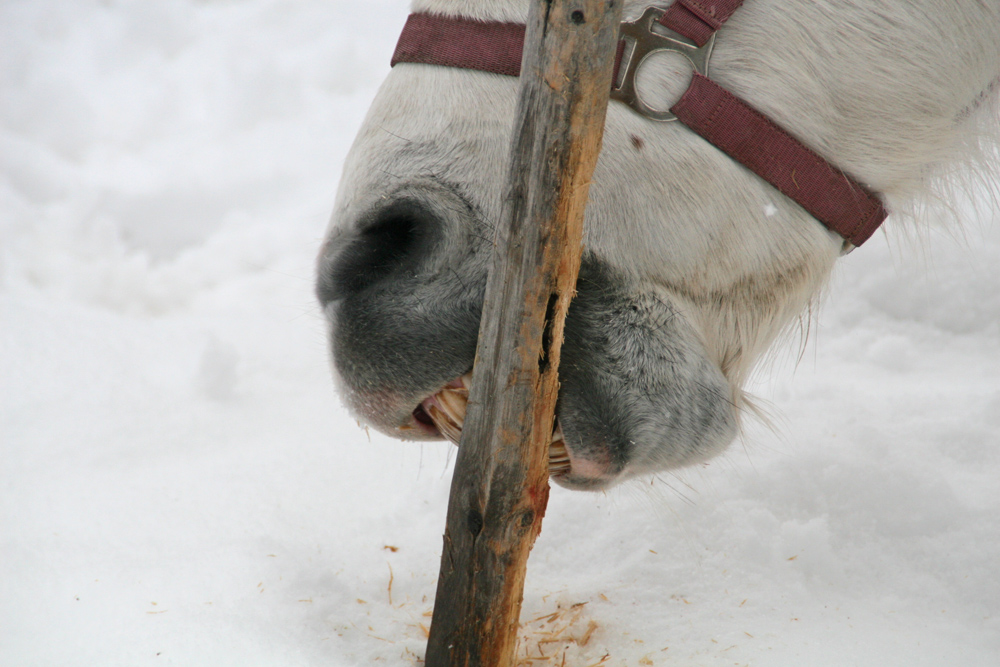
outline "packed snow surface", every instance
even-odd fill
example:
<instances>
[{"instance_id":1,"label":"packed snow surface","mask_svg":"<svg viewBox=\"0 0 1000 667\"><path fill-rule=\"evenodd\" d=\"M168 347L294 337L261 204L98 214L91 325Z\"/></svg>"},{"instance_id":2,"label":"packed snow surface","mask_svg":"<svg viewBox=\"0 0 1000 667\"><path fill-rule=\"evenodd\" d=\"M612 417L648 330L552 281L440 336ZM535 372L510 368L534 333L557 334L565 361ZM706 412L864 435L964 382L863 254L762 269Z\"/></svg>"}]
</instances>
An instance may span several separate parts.
<instances>
[{"instance_id":1,"label":"packed snow surface","mask_svg":"<svg viewBox=\"0 0 1000 667\"><path fill-rule=\"evenodd\" d=\"M0 666L412 665L422 656L438 567L453 452L450 443L406 444L364 431L341 407L330 378L323 322L311 292L312 266L348 146L382 77L407 8L403 0L185 1L8 0L0 5L0 575ZM704 466L594 495L555 489L529 564L523 618L574 608L590 637L527 648L567 656L566 665L1000 666L1000 219L987 205L962 204L962 232L928 231L915 240L896 226L841 262L803 348L793 336L752 387L771 407L773 427L751 425L727 455Z\"/></svg>"}]
</instances>

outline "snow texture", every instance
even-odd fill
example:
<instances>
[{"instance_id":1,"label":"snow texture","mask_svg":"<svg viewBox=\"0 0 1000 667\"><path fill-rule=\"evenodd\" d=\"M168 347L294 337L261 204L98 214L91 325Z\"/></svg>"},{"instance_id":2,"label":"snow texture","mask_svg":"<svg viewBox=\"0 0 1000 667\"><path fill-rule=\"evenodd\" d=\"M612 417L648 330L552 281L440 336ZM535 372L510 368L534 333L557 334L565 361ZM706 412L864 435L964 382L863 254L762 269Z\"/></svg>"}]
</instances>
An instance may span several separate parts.
<instances>
[{"instance_id":1,"label":"snow texture","mask_svg":"<svg viewBox=\"0 0 1000 667\"><path fill-rule=\"evenodd\" d=\"M329 375L324 326L311 292L312 263L332 202L342 160L379 82L407 11L404 1L9 0L0 5L0 552L0 666L412 665L422 655L437 572L453 451L452 445L399 443L360 429L339 405ZM772 405L774 427L751 425L729 454L705 466L595 495L554 489L542 533L531 556L524 605L526 619L579 602L597 628L566 664L725 666L994 666L1000 658L1000 218L981 200L960 231L928 230L916 241L895 228L842 261L803 347L794 336L755 381L754 391Z\"/></svg>"}]
</instances>

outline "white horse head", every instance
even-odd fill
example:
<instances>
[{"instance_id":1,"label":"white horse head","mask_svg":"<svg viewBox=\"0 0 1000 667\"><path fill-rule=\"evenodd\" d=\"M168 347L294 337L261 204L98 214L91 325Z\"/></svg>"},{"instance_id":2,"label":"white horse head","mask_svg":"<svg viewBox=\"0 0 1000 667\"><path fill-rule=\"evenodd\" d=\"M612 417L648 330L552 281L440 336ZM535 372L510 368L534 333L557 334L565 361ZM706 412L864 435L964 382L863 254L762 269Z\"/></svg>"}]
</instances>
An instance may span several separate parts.
<instances>
[{"instance_id":1,"label":"white horse head","mask_svg":"<svg viewBox=\"0 0 1000 667\"><path fill-rule=\"evenodd\" d=\"M584 256L576 297L567 319L557 414L570 464L554 480L572 488L601 488L628 477L701 461L724 449L735 436L745 401L741 388L749 372L782 331L799 318L824 284L843 247L843 241L790 199L679 123L653 122L612 101L586 214ZM460 427L462 380L472 367L494 222L502 218L502 192L518 85L516 78L465 69L406 63L397 65L382 86L348 156L329 232L320 254L317 292L330 323L334 365L345 401L360 418L384 432L411 440L456 435L428 420L427 411L441 408ZM907 211L931 190L933 176L974 152L1000 71L1000 3L995 0L837 0L749 0L717 33L710 75L835 165L880 195L891 212ZM414 11L498 21L525 22L527 0L415 0ZM681 94L692 74L683 64L664 56L643 67L637 81L642 98L666 109ZM628 0L623 13L634 20L651 1Z\"/></svg>"}]
</instances>

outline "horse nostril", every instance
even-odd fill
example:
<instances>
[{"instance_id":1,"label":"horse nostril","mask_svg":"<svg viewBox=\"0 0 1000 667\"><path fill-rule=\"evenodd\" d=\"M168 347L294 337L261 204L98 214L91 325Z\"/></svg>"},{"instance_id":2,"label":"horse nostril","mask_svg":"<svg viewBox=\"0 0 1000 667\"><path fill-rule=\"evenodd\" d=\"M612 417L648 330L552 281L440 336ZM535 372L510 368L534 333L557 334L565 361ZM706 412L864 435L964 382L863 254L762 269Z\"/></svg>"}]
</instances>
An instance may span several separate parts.
<instances>
[{"instance_id":1,"label":"horse nostril","mask_svg":"<svg viewBox=\"0 0 1000 667\"><path fill-rule=\"evenodd\" d=\"M317 287L317 294L322 304L360 292L403 270L414 270L433 245L438 227L435 217L418 203L410 200L401 200L372 212L360 221L356 229L342 236L328 252L326 267L321 270Z\"/></svg>"}]
</instances>

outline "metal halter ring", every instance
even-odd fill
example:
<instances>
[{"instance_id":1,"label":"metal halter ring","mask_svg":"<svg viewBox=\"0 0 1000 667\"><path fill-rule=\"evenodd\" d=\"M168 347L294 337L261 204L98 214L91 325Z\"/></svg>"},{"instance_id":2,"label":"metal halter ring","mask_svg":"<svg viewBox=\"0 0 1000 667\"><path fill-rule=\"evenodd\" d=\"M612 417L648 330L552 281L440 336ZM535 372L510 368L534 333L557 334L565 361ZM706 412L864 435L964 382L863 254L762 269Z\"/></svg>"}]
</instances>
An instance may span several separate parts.
<instances>
[{"instance_id":1,"label":"metal halter ring","mask_svg":"<svg viewBox=\"0 0 1000 667\"><path fill-rule=\"evenodd\" d=\"M617 79L610 95L611 99L625 103L642 116L658 121L673 121L678 119L672 112L655 109L644 103L636 92L635 80L638 69L649 55L658 51L668 51L681 54L690 61L697 73L708 77L708 66L715 39L714 32L704 46L699 47L677 33L662 26L658 21L665 14L665 10L649 6L638 20L631 22L621 22L619 30L619 39L625 42ZM655 22L657 31L653 32Z\"/></svg>"}]
</instances>

